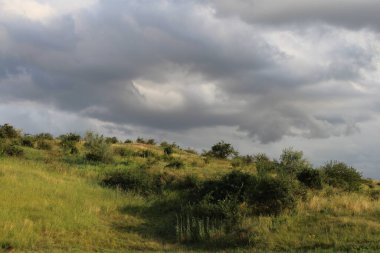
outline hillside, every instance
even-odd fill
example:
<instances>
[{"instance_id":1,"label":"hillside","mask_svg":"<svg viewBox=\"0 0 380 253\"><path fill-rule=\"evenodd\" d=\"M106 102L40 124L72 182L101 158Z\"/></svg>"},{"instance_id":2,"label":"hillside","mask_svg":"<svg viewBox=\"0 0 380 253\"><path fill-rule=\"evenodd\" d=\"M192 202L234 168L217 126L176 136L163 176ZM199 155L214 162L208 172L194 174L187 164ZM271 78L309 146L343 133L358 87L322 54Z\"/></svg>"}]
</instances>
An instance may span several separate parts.
<instances>
[{"instance_id":1,"label":"hillside","mask_svg":"<svg viewBox=\"0 0 380 253\"><path fill-rule=\"evenodd\" d=\"M68 135L57 138L46 136L24 136L19 132L13 136L6 136L3 131L0 148L0 247L2 251L65 252L95 252L164 251L182 252L201 251L294 252L334 252L343 251L378 252L380 248L380 187L377 182L361 179L355 182L355 169L340 163L327 163L324 168L315 169L302 157L302 153L287 148L278 161L268 159L262 154L250 157L243 157L235 154L221 158L216 148L203 155L166 143L158 144L143 140L131 143L122 143L94 134L80 140Z\"/></svg>"}]
</instances>

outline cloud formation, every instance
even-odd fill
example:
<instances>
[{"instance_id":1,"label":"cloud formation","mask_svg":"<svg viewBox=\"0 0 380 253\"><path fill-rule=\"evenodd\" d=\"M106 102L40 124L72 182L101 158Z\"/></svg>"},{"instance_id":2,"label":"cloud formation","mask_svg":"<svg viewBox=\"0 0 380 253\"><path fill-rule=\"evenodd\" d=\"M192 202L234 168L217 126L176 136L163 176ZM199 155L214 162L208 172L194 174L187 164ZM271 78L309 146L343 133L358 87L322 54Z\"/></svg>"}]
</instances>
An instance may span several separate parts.
<instances>
[{"instance_id":1,"label":"cloud formation","mask_svg":"<svg viewBox=\"0 0 380 253\"><path fill-rule=\"evenodd\" d=\"M368 0L359 2L351 0L328 1L324 0L313 3L293 0L279 1L251 1L247 0L229 1L185 1L161 0L152 2L135 0L85 1L75 4L64 1L11 1L1 0L0 5L0 102L6 119L13 119L11 114L20 112L19 105L28 104L32 111L46 107L57 112L50 114L49 118L59 120L68 116L77 122L76 129L82 130L92 124L120 135L149 134L160 136L177 136L199 147L224 135L263 144L276 143L293 138L309 141L350 136L361 133L361 126L374 122L379 113L379 30L380 21L376 12L379 2ZM201 136L198 144L182 136L185 132Z\"/></svg>"}]
</instances>

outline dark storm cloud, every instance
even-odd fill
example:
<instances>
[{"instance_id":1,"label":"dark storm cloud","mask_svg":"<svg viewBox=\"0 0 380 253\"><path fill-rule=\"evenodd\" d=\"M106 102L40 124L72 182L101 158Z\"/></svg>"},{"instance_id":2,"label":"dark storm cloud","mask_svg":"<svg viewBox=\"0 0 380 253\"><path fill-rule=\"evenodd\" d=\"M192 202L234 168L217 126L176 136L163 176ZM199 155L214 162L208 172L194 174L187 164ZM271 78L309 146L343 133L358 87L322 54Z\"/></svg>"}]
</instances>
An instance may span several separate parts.
<instances>
[{"instance_id":1,"label":"dark storm cloud","mask_svg":"<svg viewBox=\"0 0 380 253\"><path fill-rule=\"evenodd\" d=\"M361 1L353 0L341 0L331 1L327 0L313 1L287 0L238 0L234 1L224 0L209 0L217 11L218 15L225 16L237 16L250 23L257 24L257 23L271 25L295 25L301 26L310 25L310 23L327 23L333 25L345 27L351 29L357 29L368 28L378 30L380 29L380 18L378 14L380 7L380 2L376 0L365 0Z\"/></svg>"},{"instance_id":2,"label":"dark storm cloud","mask_svg":"<svg viewBox=\"0 0 380 253\"><path fill-rule=\"evenodd\" d=\"M244 7L243 1L218 2L208 6L200 1L116 1L100 1L97 5L74 14L57 15L44 22L30 20L21 16L9 18L0 16L0 36L4 41L0 47L0 102L29 101L51 106L63 111L109 123L107 128L131 133L130 125L135 129L144 126L154 129L178 132L205 127L233 127L264 143L275 142L286 136L302 136L308 138L322 138L350 134L358 129L355 123L366 121L369 117L361 117L366 96L354 87L368 81L365 71L376 71L371 44L348 40L344 30L321 26L305 31L284 29L288 35L281 41L273 37L275 30L267 30L256 23L266 22L275 24L281 20L297 21L285 18L298 8L307 11L309 7L303 4L297 8L284 8L290 11L274 19L277 10L260 2L256 2L265 7L261 13L259 8L252 12ZM253 24L249 24L236 19L226 19L214 14L212 7L217 8L217 14L239 15ZM298 48L294 39L301 45L307 44L315 50ZM265 10L273 14L273 20L265 14ZM329 15L318 17L330 22ZM362 34L360 38L366 39L367 34Z\"/></svg>"}]
</instances>

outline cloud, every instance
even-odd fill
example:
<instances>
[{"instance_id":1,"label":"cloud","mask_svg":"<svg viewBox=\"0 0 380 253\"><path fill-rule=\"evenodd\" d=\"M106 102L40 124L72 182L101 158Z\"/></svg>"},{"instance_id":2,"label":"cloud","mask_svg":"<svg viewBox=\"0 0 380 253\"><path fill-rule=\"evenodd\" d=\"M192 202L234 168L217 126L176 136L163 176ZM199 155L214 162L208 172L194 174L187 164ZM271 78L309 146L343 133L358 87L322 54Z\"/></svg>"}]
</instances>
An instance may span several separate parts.
<instances>
[{"instance_id":1,"label":"cloud","mask_svg":"<svg viewBox=\"0 0 380 253\"><path fill-rule=\"evenodd\" d=\"M355 1L345 1L346 9L338 8L343 1L331 3L324 1L305 4L299 1L287 0L283 2L245 1L182 1L164 0L149 2L133 0L85 1L77 4L64 1L29 1L11 3L12 8L1 8L0 17L0 103L4 113L3 120L11 119L21 123L21 116L15 119L10 111L22 116L20 104L37 110L24 126L55 119L63 124L62 131L68 127L64 120L79 122L74 126L81 131L93 124L103 131L121 136L152 134L160 138L177 136L177 142L186 141L199 148L225 136L232 140L236 137L243 148L252 142L273 147L291 138L307 142L361 136L364 127L373 123L379 112L379 38L377 32L377 18L371 14L377 2L365 0L359 9ZM40 16L24 16L22 10L31 4L41 9ZM44 107L53 111L40 118ZM358 15L367 8L371 13L367 16ZM357 14L349 15L357 6ZM186 134L199 137L185 138ZM257 8L248 8L252 4Z\"/></svg>"},{"instance_id":2,"label":"cloud","mask_svg":"<svg viewBox=\"0 0 380 253\"><path fill-rule=\"evenodd\" d=\"M296 0L238 0L234 1L222 0L210 0L210 2L215 9L218 15L225 17L238 17L247 22L254 24L260 24L274 26L292 25L299 26L309 26L314 23L322 23L356 30L365 28L379 30L380 26L380 19L377 11L380 7L380 3L375 0L365 0L361 1L351 0L338 0L334 1L322 0L313 2Z\"/></svg>"}]
</instances>

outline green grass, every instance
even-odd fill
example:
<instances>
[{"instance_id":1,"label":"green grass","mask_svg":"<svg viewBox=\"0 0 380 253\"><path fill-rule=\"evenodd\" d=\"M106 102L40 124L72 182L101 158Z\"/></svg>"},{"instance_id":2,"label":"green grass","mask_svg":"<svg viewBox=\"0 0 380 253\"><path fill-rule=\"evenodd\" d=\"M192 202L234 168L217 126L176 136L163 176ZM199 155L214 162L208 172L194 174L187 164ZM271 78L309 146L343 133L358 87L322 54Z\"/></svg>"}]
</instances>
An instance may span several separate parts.
<instances>
[{"instance_id":1,"label":"green grass","mask_svg":"<svg viewBox=\"0 0 380 253\"><path fill-rule=\"evenodd\" d=\"M85 163L80 157L63 157L56 146L50 152L25 147L25 156L22 158L0 157L0 251L27 252L132 252L136 251L179 252L269 252L380 252L380 201L371 199L365 188L359 193L341 193L329 188L320 191L308 192L306 200L299 202L296 211L276 217L244 217L244 231L250 232L250 246L243 248L223 248L223 242L215 242L195 244L181 244L176 241L175 230L175 214L166 211L177 197L176 192L167 191L160 195L143 196L102 187L98 182L106 172L115 168L136 169L148 161L140 157L123 157L115 156L115 162L110 164ZM150 173L166 172L179 177L195 175L203 179L219 177L232 170L231 161L213 159L206 161L200 156L177 150L173 157L183 160L185 164L184 168L178 169L165 168L167 161L160 159L148 167ZM150 149L162 157L162 149L156 146L140 144L117 144L135 151L145 149ZM255 168L251 166L238 169L255 173Z\"/></svg>"}]
</instances>

